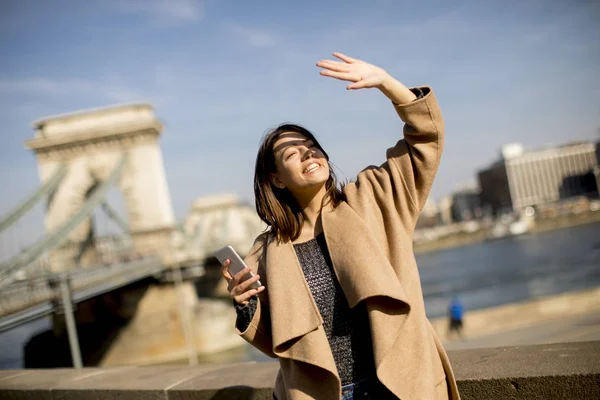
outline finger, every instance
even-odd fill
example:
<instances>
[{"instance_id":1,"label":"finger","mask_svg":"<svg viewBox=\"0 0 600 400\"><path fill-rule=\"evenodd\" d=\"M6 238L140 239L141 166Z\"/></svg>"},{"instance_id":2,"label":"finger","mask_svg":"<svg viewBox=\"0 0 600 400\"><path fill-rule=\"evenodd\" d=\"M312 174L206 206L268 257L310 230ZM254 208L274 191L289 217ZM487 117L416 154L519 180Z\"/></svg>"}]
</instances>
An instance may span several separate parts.
<instances>
[{"instance_id":1,"label":"finger","mask_svg":"<svg viewBox=\"0 0 600 400\"><path fill-rule=\"evenodd\" d=\"M233 295L239 295L247 291L251 285L258 281L260 277L258 276L260 275L255 275L239 284L235 284L235 280L230 281L230 283L228 286L228 291Z\"/></svg>"},{"instance_id":2,"label":"finger","mask_svg":"<svg viewBox=\"0 0 600 400\"><path fill-rule=\"evenodd\" d=\"M355 90L364 88L371 87L370 83L368 81L364 80L360 80L360 81L352 83L345 88L348 90Z\"/></svg>"},{"instance_id":3,"label":"finger","mask_svg":"<svg viewBox=\"0 0 600 400\"><path fill-rule=\"evenodd\" d=\"M350 57L338 52L335 52L334 51L333 56L342 60L346 62L347 63L353 63L359 60L357 60L351 57Z\"/></svg>"},{"instance_id":4,"label":"finger","mask_svg":"<svg viewBox=\"0 0 600 400\"><path fill-rule=\"evenodd\" d=\"M238 284L237 284L233 279L229 281L227 287L227 291L233 296L237 294L242 293L237 291Z\"/></svg>"},{"instance_id":5,"label":"finger","mask_svg":"<svg viewBox=\"0 0 600 400\"><path fill-rule=\"evenodd\" d=\"M233 278L228 270L228 268L230 264L230 260L228 259L226 259L221 268L221 274L225 280L229 281Z\"/></svg>"},{"instance_id":6,"label":"finger","mask_svg":"<svg viewBox=\"0 0 600 400\"><path fill-rule=\"evenodd\" d=\"M228 286L228 291L231 293L236 295L245 292L251 285L259 280L259 275L255 275L250 278L240 283L238 283L234 280L230 281L229 285Z\"/></svg>"},{"instance_id":7,"label":"finger","mask_svg":"<svg viewBox=\"0 0 600 400\"><path fill-rule=\"evenodd\" d=\"M243 293L237 296L234 296L235 301L239 303L240 304L244 304L253 296L263 291L266 288L263 286L258 287L260 288L250 290Z\"/></svg>"},{"instance_id":8,"label":"finger","mask_svg":"<svg viewBox=\"0 0 600 400\"><path fill-rule=\"evenodd\" d=\"M325 68L329 70L340 72L348 72L349 68L348 69L348 64L334 61L326 60L324 60L317 63L317 67Z\"/></svg>"},{"instance_id":9,"label":"finger","mask_svg":"<svg viewBox=\"0 0 600 400\"><path fill-rule=\"evenodd\" d=\"M227 289L232 295L242 293L236 290L239 284L239 281L235 279L235 275L233 278L228 281Z\"/></svg>"},{"instance_id":10,"label":"finger","mask_svg":"<svg viewBox=\"0 0 600 400\"><path fill-rule=\"evenodd\" d=\"M238 285L239 291L239 293L243 293L244 292L253 284L259 280L259 275L256 275L246 280Z\"/></svg>"},{"instance_id":11,"label":"finger","mask_svg":"<svg viewBox=\"0 0 600 400\"><path fill-rule=\"evenodd\" d=\"M341 80L356 82L360 80L360 77L350 73L344 72L339 72L327 70L323 70L319 72L322 76L326 76Z\"/></svg>"},{"instance_id":12,"label":"finger","mask_svg":"<svg viewBox=\"0 0 600 400\"><path fill-rule=\"evenodd\" d=\"M233 283L234 281L236 285L243 280L240 280L247 274L251 271L249 267L246 267L234 275L233 276Z\"/></svg>"}]
</instances>

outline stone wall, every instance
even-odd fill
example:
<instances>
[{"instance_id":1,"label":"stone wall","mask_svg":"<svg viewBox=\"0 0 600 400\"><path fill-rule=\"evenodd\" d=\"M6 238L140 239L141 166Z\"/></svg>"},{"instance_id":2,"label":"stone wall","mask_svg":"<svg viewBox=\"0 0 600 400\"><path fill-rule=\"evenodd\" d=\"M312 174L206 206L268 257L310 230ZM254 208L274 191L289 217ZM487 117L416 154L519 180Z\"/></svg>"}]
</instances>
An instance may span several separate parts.
<instances>
[{"instance_id":1,"label":"stone wall","mask_svg":"<svg viewBox=\"0 0 600 400\"><path fill-rule=\"evenodd\" d=\"M271 400L272 387L278 368L277 362L262 363L244 363L227 365L138 367L93 368L89 369L19 370L0 371L0 399L70 400L137 399L201 400L236 399ZM457 378L462 399L600 399L600 342L582 342L505 348L458 351L449 353Z\"/></svg>"}]
</instances>

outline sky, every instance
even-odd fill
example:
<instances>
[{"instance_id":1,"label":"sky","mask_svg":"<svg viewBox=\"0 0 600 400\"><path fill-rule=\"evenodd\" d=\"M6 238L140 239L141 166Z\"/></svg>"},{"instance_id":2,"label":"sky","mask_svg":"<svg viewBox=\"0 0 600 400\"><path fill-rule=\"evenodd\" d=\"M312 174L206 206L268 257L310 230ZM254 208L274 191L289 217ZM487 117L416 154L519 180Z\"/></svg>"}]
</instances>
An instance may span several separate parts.
<instances>
[{"instance_id":1,"label":"sky","mask_svg":"<svg viewBox=\"0 0 600 400\"><path fill-rule=\"evenodd\" d=\"M34 135L31 122L45 116L121 103L150 102L165 128L160 141L170 193L176 217L182 221L196 197L232 192L252 204L254 163L260 139L266 131L284 121L298 123L315 133L335 164L342 179L353 179L365 166L383 163L386 149L401 138L402 124L388 100L375 89L345 91L346 83L320 76L315 63L338 51L380 66L407 86L430 85L436 94L446 123L446 145L431 197L438 200L459 186L476 182L476 171L497 160L501 145L520 141L527 149L579 140L600 139L600 3L592 0L421 1L383 0L278 1L188 0L0 0L0 189L0 214L6 212L40 184L35 157L23 144Z\"/></svg>"}]
</instances>

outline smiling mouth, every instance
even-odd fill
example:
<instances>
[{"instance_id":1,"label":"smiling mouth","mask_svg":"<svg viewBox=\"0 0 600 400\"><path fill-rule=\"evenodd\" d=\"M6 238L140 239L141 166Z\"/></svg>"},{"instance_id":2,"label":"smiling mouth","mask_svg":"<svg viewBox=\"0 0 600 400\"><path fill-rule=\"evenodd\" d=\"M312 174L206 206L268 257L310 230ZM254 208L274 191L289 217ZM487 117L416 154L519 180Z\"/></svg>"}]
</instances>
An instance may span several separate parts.
<instances>
[{"instance_id":1,"label":"smiling mouth","mask_svg":"<svg viewBox=\"0 0 600 400\"><path fill-rule=\"evenodd\" d=\"M316 171L321 168L321 165L319 163L313 162L306 168L304 169L303 174L308 174L313 172Z\"/></svg>"}]
</instances>

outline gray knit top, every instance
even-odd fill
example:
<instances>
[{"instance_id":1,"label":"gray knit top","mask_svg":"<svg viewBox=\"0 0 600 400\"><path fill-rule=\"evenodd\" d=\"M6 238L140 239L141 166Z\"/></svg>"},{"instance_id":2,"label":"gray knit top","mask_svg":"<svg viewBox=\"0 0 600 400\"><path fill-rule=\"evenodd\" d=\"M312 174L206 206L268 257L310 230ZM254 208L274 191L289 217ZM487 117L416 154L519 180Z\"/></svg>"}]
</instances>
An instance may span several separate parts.
<instances>
[{"instance_id":1,"label":"gray knit top","mask_svg":"<svg viewBox=\"0 0 600 400\"><path fill-rule=\"evenodd\" d=\"M370 328L365 303L360 303L354 309L350 308L342 289L336 277L327 247L324 235L322 233L315 238L307 242L294 245L295 250L309 288L324 322L324 328L341 381L342 385L358 382L365 377L375 377ZM248 326L256 309L257 299L255 295L246 306L241 306L234 302L237 313L236 327L243 332Z\"/></svg>"}]
</instances>

